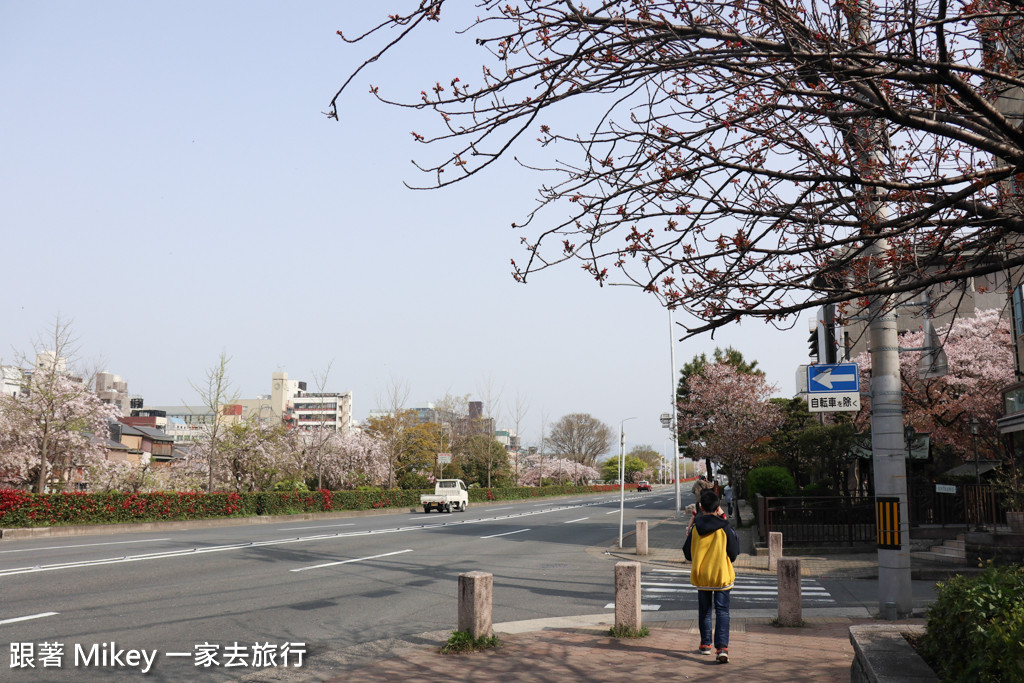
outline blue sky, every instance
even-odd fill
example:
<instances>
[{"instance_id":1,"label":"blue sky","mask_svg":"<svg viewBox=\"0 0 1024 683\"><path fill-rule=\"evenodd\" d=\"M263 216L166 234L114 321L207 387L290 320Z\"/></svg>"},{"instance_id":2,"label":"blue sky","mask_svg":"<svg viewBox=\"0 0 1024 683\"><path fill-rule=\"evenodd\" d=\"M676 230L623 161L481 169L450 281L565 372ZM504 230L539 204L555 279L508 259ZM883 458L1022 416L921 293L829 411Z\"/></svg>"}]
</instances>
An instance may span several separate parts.
<instances>
[{"instance_id":1,"label":"blue sky","mask_svg":"<svg viewBox=\"0 0 1024 683\"><path fill-rule=\"evenodd\" d=\"M60 317L72 320L82 365L101 363L153 406L195 400L189 381L199 381L223 350L232 357L229 374L241 396L269 393L272 371L308 380L332 363L327 389L354 392L355 418L362 420L395 381L408 385L410 405L452 395L500 394L498 422L506 426L517 394L530 406L521 430L527 444L536 443L543 416L549 424L569 412L588 412L617 428L626 417L626 448L645 442L664 452L667 440L657 415L670 409L669 317L654 299L633 289L598 286L574 266L542 273L524 286L512 281L508 260L524 256L512 224L533 207L539 177L507 162L462 186L431 192L406 190L401 181L420 181L409 160L427 152L408 133L427 126L417 113L386 108L365 94L369 82L412 95L460 65L480 62L435 34L372 69L344 98L340 123L323 115L333 94L364 53L338 39L337 29L364 27L385 4L321 2L29 3L0 0L0 219L4 227L0 316L0 358L10 363ZM699 353L730 344L758 362L783 395L793 393L795 366L806 361L807 323L799 319L787 333L753 322L675 345L678 366Z\"/></svg>"}]
</instances>

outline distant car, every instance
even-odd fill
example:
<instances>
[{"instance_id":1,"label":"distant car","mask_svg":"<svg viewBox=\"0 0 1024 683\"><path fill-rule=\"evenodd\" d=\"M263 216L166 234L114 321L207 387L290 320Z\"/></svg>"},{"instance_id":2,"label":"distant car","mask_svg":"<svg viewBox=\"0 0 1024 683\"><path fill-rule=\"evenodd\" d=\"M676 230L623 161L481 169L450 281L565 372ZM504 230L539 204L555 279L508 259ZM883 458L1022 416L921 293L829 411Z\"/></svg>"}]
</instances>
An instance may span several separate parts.
<instances>
[{"instance_id":1,"label":"distant car","mask_svg":"<svg viewBox=\"0 0 1024 683\"><path fill-rule=\"evenodd\" d=\"M652 487L649 481L639 481L637 484L637 492L644 491L651 491Z\"/></svg>"}]
</instances>

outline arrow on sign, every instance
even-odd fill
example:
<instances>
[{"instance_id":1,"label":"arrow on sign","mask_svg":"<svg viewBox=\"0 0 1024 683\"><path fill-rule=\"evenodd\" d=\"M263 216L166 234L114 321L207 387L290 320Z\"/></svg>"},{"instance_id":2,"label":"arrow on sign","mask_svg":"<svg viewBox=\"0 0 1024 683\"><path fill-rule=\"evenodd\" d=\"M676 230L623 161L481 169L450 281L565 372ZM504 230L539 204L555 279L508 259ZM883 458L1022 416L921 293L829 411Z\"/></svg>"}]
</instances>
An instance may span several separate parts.
<instances>
[{"instance_id":1,"label":"arrow on sign","mask_svg":"<svg viewBox=\"0 0 1024 683\"><path fill-rule=\"evenodd\" d=\"M833 373L835 375L834 379L839 382L850 382L854 381L856 374L856 369L853 365L844 367L830 368L812 377L813 381L832 390Z\"/></svg>"}]
</instances>

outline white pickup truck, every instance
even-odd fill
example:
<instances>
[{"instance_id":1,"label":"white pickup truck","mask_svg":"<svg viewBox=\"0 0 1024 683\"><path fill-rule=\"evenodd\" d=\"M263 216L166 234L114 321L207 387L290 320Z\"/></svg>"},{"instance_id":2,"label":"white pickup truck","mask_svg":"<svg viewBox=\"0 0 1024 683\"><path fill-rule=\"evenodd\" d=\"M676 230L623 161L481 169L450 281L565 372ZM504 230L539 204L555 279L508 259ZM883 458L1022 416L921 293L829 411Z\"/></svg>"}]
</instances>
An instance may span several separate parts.
<instances>
[{"instance_id":1,"label":"white pickup truck","mask_svg":"<svg viewBox=\"0 0 1024 683\"><path fill-rule=\"evenodd\" d=\"M468 505L468 490L464 482L459 479L442 479L436 481L434 494L421 494L420 501L425 513L429 513L433 509L450 513L452 510L465 511Z\"/></svg>"}]
</instances>

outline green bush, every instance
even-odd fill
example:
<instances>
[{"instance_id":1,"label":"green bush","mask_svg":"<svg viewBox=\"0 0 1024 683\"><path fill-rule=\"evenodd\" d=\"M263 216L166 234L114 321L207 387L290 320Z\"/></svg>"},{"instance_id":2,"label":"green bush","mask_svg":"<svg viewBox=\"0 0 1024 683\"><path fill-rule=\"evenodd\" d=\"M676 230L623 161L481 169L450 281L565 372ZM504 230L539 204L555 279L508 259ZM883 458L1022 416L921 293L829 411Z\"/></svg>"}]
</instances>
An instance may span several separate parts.
<instances>
[{"instance_id":1,"label":"green bush","mask_svg":"<svg viewBox=\"0 0 1024 683\"><path fill-rule=\"evenodd\" d=\"M804 496L825 496L831 494L831 489L827 483L820 482L816 482L805 486L801 490L801 494Z\"/></svg>"},{"instance_id":2,"label":"green bush","mask_svg":"<svg viewBox=\"0 0 1024 683\"><path fill-rule=\"evenodd\" d=\"M751 469L746 478L746 488L749 500L753 500L755 495L759 493L764 497L794 496L798 490L793 476L787 469L777 466L767 466Z\"/></svg>"},{"instance_id":3,"label":"green bush","mask_svg":"<svg viewBox=\"0 0 1024 683\"><path fill-rule=\"evenodd\" d=\"M938 585L937 598L929 610L925 636L920 641L922 653L945 681L976 681L980 683L1024 682L1024 565L1001 567L989 565L982 574L971 576L958 575Z\"/></svg>"},{"instance_id":4,"label":"green bush","mask_svg":"<svg viewBox=\"0 0 1024 683\"><path fill-rule=\"evenodd\" d=\"M309 492L309 488L305 482L294 479L287 479L276 483L273 488L273 491L290 491Z\"/></svg>"}]
</instances>

